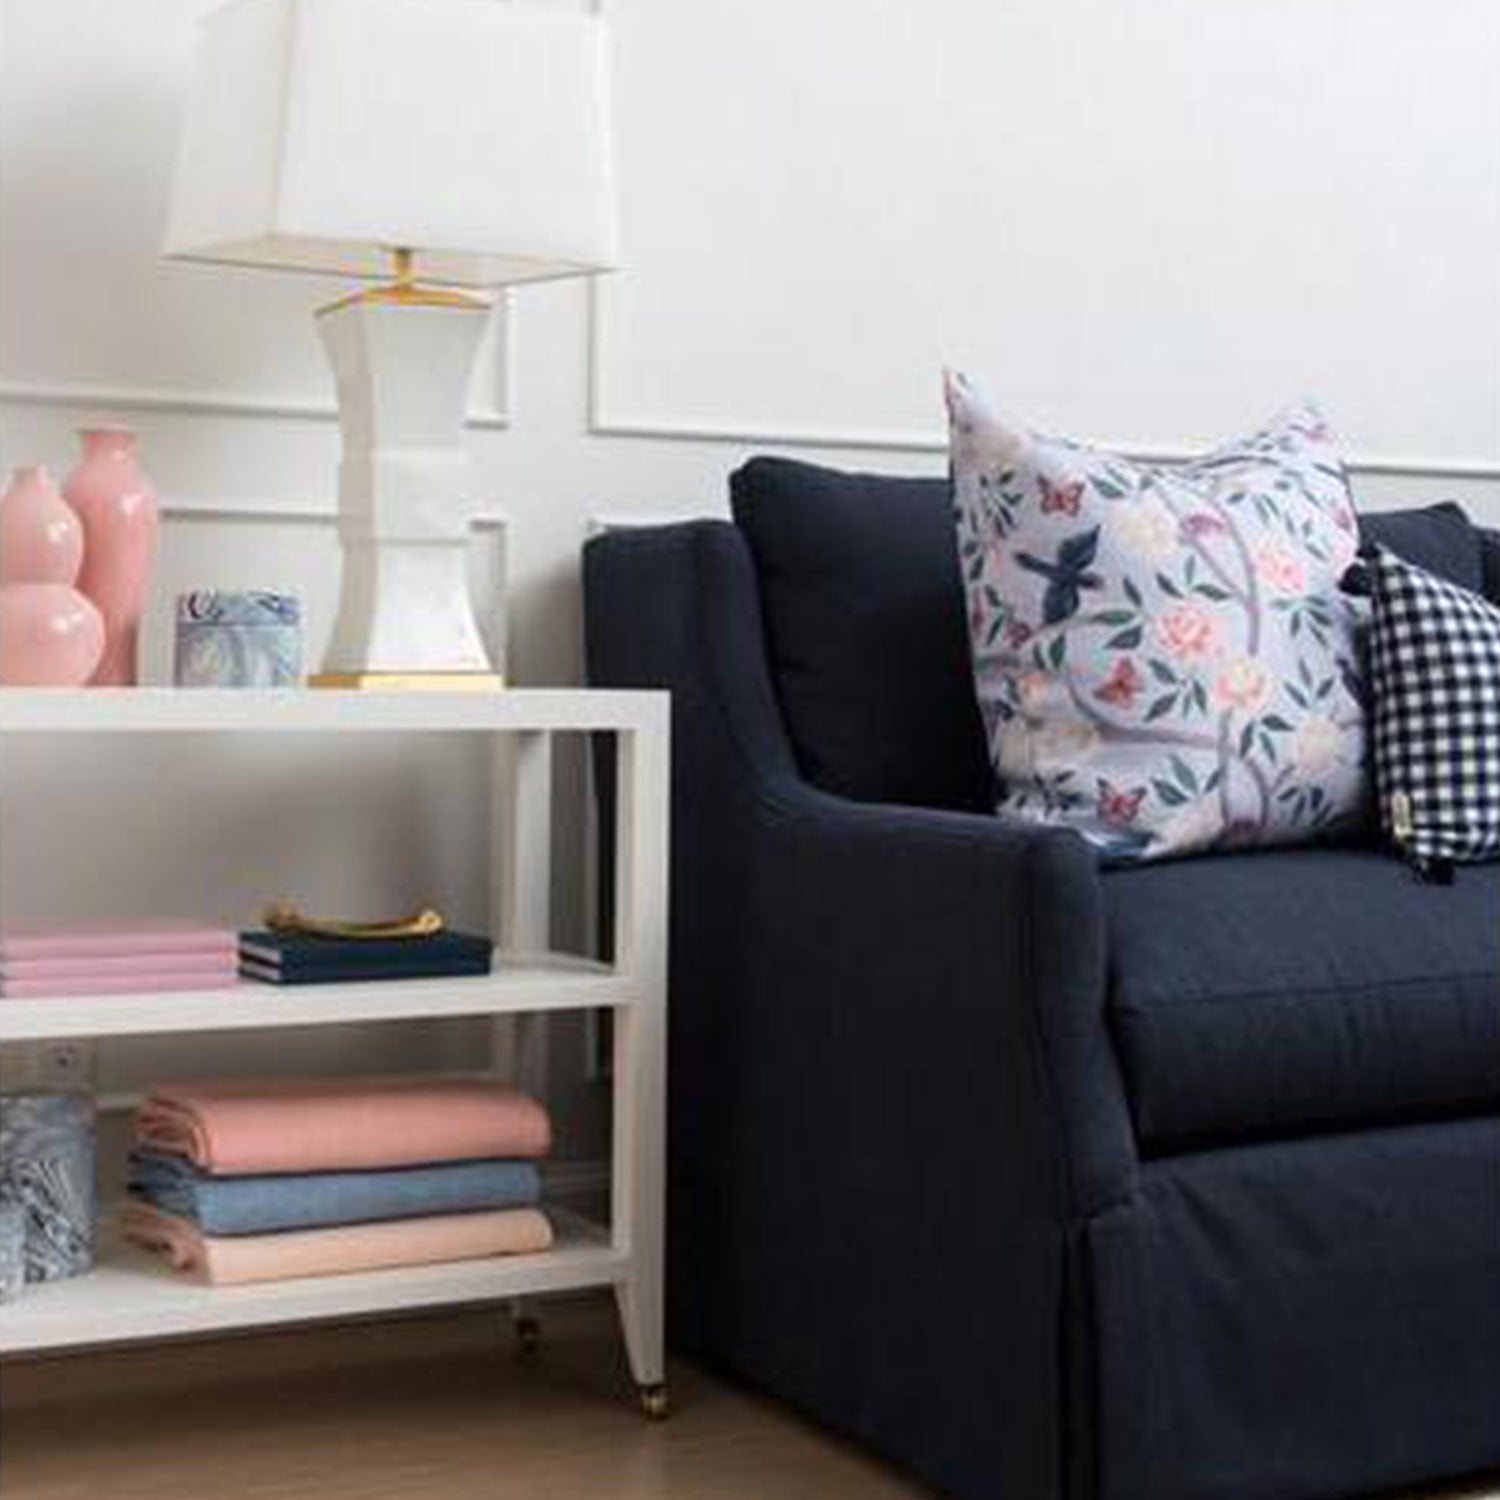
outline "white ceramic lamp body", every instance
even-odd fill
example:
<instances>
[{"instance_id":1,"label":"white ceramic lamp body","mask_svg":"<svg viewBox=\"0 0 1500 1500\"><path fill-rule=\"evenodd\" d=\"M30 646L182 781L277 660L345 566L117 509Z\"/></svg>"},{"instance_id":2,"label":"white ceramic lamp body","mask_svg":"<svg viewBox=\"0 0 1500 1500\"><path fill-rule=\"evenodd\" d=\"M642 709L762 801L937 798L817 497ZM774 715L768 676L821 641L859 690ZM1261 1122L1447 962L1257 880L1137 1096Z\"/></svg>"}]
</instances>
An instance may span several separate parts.
<instances>
[{"instance_id":1,"label":"white ceramic lamp body","mask_svg":"<svg viewBox=\"0 0 1500 1500\"><path fill-rule=\"evenodd\" d=\"M608 122L607 36L600 17L507 0L235 0L203 21L182 133L165 253L180 258L370 278L389 276L393 249L412 252L419 276L450 286L494 286L598 272L615 264L614 200ZM321 313L320 330L337 378L343 446L339 493L345 579L322 681L338 683L493 672L468 604L466 543L474 507L462 437L471 373L489 312L458 298L374 295Z\"/></svg>"},{"instance_id":2,"label":"white ceramic lamp body","mask_svg":"<svg viewBox=\"0 0 1500 1500\"><path fill-rule=\"evenodd\" d=\"M474 511L469 462L463 442L463 419L474 363L490 315L481 309L353 301L318 315L319 330L336 375L343 451L339 477L340 529L344 569L337 617L321 675L328 686L368 676L479 674L495 671L475 622L468 586L469 519Z\"/></svg>"}]
</instances>

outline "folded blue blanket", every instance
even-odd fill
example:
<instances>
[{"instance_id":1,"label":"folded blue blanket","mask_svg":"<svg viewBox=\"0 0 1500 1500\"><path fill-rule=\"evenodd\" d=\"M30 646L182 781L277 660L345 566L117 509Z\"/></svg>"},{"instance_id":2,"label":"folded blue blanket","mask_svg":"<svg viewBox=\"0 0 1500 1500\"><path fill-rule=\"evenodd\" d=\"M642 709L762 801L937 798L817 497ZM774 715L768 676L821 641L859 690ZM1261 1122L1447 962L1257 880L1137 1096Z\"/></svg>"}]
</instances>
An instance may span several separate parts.
<instances>
[{"instance_id":1,"label":"folded blue blanket","mask_svg":"<svg viewBox=\"0 0 1500 1500\"><path fill-rule=\"evenodd\" d=\"M476 1160L391 1169L255 1176L213 1177L181 1157L137 1151L130 1155L129 1191L165 1212L193 1221L208 1235L242 1235L441 1214L532 1206L540 1197L539 1174L534 1162L511 1160Z\"/></svg>"}]
</instances>

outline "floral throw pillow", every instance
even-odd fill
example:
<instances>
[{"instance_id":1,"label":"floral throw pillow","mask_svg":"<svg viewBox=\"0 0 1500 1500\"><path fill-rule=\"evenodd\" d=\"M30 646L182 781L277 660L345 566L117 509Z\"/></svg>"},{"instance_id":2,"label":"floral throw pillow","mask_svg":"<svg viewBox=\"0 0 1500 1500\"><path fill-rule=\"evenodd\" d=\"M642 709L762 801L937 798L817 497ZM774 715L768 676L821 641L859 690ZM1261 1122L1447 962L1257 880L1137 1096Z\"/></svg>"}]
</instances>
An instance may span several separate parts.
<instances>
[{"instance_id":1,"label":"floral throw pillow","mask_svg":"<svg viewBox=\"0 0 1500 1500\"><path fill-rule=\"evenodd\" d=\"M947 389L958 547L966 591L977 689L1006 813L1076 828L1114 859L1148 859L1224 846L1306 841L1360 815L1365 804L1364 723L1355 668L1356 605L1337 586L1357 550L1356 522L1335 439L1313 406L1291 408L1262 431L1181 466L1153 466L1025 431L1000 420L962 377L950 376Z\"/></svg>"}]
</instances>

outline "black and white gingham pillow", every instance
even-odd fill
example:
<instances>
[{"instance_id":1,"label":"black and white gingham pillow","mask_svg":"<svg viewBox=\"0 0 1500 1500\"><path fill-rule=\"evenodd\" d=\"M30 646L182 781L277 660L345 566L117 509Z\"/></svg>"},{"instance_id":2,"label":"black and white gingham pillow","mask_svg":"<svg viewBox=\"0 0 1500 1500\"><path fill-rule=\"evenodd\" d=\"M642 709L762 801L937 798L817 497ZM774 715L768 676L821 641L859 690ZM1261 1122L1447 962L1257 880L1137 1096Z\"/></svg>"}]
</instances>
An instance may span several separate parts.
<instances>
[{"instance_id":1,"label":"black and white gingham pillow","mask_svg":"<svg viewBox=\"0 0 1500 1500\"><path fill-rule=\"evenodd\" d=\"M1500 607L1401 559L1387 549L1374 546L1361 554L1372 605L1369 658L1372 693L1371 729L1382 824L1388 836L1421 870L1441 874L1451 863L1500 857Z\"/></svg>"}]
</instances>

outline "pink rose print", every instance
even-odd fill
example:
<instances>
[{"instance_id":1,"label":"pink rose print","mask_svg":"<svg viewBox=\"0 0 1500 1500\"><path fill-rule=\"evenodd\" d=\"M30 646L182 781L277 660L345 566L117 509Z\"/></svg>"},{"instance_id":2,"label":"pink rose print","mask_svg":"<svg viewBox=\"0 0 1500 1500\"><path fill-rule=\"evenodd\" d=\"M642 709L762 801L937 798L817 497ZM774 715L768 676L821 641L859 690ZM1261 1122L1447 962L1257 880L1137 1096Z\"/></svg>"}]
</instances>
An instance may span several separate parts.
<instances>
[{"instance_id":1,"label":"pink rose print","mask_svg":"<svg viewBox=\"0 0 1500 1500\"><path fill-rule=\"evenodd\" d=\"M1211 613L1201 605L1192 601L1182 601L1173 605L1159 617L1156 623L1156 631L1165 650L1180 660L1200 659L1212 653L1218 641L1218 626Z\"/></svg>"},{"instance_id":2,"label":"pink rose print","mask_svg":"<svg viewBox=\"0 0 1500 1500\"><path fill-rule=\"evenodd\" d=\"M1273 542L1260 549L1257 558L1257 572L1270 589L1283 594L1295 594L1303 592L1306 582L1305 570L1302 561L1294 554L1279 543Z\"/></svg>"},{"instance_id":3,"label":"pink rose print","mask_svg":"<svg viewBox=\"0 0 1500 1500\"><path fill-rule=\"evenodd\" d=\"M1237 710L1246 714L1254 714L1264 707L1272 692L1271 676L1257 659L1250 657L1244 657L1232 663L1219 674L1213 685L1213 696L1219 707L1226 710Z\"/></svg>"}]
</instances>

